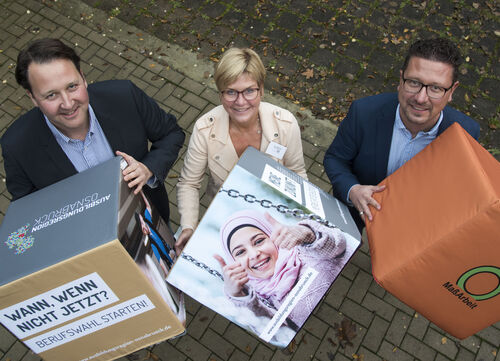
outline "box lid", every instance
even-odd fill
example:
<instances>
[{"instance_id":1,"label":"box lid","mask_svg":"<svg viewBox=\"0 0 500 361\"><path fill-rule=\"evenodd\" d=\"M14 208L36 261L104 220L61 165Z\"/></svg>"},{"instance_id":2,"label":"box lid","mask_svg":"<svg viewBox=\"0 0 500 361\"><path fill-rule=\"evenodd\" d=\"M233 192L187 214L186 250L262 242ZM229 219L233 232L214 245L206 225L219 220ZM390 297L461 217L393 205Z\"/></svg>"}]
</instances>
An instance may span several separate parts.
<instances>
[{"instance_id":1,"label":"box lid","mask_svg":"<svg viewBox=\"0 0 500 361\"><path fill-rule=\"evenodd\" d=\"M0 274L0 286L48 267L113 240L117 238L118 189L121 180L120 163L120 156L12 202L0 228L0 262L2 270Z\"/></svg>"}]
</instances>

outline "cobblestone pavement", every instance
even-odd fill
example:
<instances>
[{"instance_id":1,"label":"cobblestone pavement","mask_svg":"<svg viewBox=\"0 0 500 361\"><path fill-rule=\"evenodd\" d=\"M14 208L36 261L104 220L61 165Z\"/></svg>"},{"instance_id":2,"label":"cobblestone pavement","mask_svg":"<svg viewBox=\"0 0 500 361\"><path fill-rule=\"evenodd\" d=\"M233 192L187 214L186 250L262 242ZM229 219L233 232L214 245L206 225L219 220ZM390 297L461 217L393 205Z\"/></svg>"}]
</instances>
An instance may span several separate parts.
<instances>
[{"instance_id":1,"label":"cobblestone pavement","mask_svg":"<svg viewBox=\"0 0 500 361\"><path fill-rule=\"evenodd\" d=\"M342 273L327 296L307 322L289 349L281 350L264 343L192 300L187 301L188 317L187 335L137 352L120 360L178 361L259 360L328 361L363 360L500 361L500 322L462 341L456 340L381 288L373 281L368 247L365 243ZM189 133L196 118L219 103L209 76L212 66L208 58L213 50L190 52L172 42L168 43L152 35L150 29L142 30L76 0L43 1L27 0L23 2L0 0L0 133L21 114L32 107L30 100L15 82L13 71L18 51L32 39L48 36L59 37L76 46L83 59L82 67L89 81L117 78L131 79L159 102L164 109L176 115L181 126ZM305 54L311 58L316 48L330 52L341 49L347 57L352 46L361 46L361 54L368 54L375 81L361 69L348 71L353 77L352 81L334 65L309 67L318 77L312 84L330 81L330 77L321 78L320 69L333 70L332 83L345 85L343 90L330 105L347 104L351 91L355 97L363 92L355 81L364 76L363 87L368 93L382 88L368 87L381 79L385 87L394 83L394 70L389 69L400 48L393 42L402 41L388 33L387 50L370 47L369 40L353 42L351 35L367 26L366 35L379 35L376 29L391 21L382 16L386 13L402 14L412 19L421 18L434 7L444 11L444 7L432 2L411 6L406 0L381 11L381 2L367 3L368 13L355 8L327 8L327 2L318 2L311 8L299 2L292 4L278 1L274 5L288 6L290 17L297 16L303 25L299 35L308 38L308 29L335 16L346 25L356 21L356 26L342 30L340 22L336 34L349 33L348 41L331 39L340 46L321 47L323 40L318 40ZM498 38L493 29L499 24L486 12L488 4L455 2L446 11L459 18L447 26L451 29L468 22L478 38L468 49L471 60L466 65L468 83L460 97L471 100L462 104L466 109L488 118L498 117L498 102L495 87L498 83ZM313 183L328 191L331 187L321 166L325 148L334 136L335 128L329 120L318 120L323 113L329 119L329 112L310 111L302 104L267 94L265 98L293 110L303 128L303 142L308 173ZM218 14L228 15L220 10L222 2L206 2L199 8L208 13L211 5L218 11L208 16L191 17L190 12L182 7L188 4L171 1L165 10L170 14L171 7L177 12L176 21L192 29L200 29L207 20L217 22ZM0 361L40 360L4 328L0 326ZM174 188L182 163L182 156L170 172L167 182L174 223L178 223ZM7 209L11 197L5 189L3 160L0 165L0 222ZM250 26L244 14L235 21L226 20L235 27ZM297 20L289 19L274 23L274 29L279 30ZM457 12L457 8L471 8L471 14ZM305 25L304 14L309 14L312 25ZM272 32L266 26L263 35L271 39ZM302 63L297 63L297 68L291 76L304 69ZM488 26L484 39L476 34ZM371 13L373 20L357 22ZM132 10L142 2L136 1L128 5ZM273 61L270 47L266 62ZM480 24L474 14L484 14ZM281 58L277 58L276 69L283 71L280 67ZM262 16L271 15L271 4ZM352 322L353 332L344 332ZM346 334L347 340L340 342L339 337ZM313 40L317 38L315 29L311 32ZM402 35L407 23L401 22ZM458 32L457 39L468 36ZM199 46L213 47L200 41ZM327 10L312 11L323 6ZM139 25L142 17L134 17ZM483 61L479 64L474 53ZM197 4L191 0L191 9ZM259 2L262 9L265 3Z\"/></svg>"},{"instance_id":2,"label":"cobblestone pavement","mask_svg":"<svg viewBox=\"0 0 500 361\"><path fill-rule=\"evenodd\" d=\"M398 82L400 66L409 43L421 37L445 36L458 43L466 59L460 80L461 84L454 96L453 105L481 122L482 143L497 155L500 150L500 105L496 89L500 78L499 53L500 45L499 2L492 0L435 0L425 1L403 0L262 0L258 1L232 0L83 0L88 4L96 7L166 41L191 49L205 59L217 59L223 50L231 46L251 46L259 52L271 73L266 84L268 88L311 110L316 117L337 122L342 119L353 99L385 91L394 91Z\"/></svg>"}]
</instances>

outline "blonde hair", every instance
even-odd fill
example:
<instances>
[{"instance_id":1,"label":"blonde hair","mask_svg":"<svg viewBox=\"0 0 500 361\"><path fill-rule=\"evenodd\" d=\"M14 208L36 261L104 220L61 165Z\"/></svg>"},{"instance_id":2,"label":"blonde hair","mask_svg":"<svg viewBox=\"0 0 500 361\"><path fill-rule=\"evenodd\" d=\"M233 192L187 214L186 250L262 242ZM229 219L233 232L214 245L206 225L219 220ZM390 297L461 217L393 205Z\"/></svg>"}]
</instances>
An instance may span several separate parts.
<instances>
[{"instance_id":1,"label":"blonde hair","mask_svg":"<svg viewBox=\"0 0 500 361\"><path fill-rule=\"evenodd\" d=\"M235 82L239 76L245 73L255 80L260 87L263 85L266 72L265 68L260 58L256 52L248 48L243 49L234 47L225 52L216 66L214 77L218 90L221 91L225 89L228 85Z\"/></svg>"}]
</instances>

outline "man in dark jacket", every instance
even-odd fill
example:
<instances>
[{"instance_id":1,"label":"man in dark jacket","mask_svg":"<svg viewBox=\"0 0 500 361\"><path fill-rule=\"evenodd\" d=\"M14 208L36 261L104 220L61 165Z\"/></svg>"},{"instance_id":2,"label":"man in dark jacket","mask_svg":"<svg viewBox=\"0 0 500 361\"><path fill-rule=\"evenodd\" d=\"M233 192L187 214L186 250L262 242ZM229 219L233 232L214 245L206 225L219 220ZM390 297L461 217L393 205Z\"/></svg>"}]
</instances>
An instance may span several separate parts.
<instances>
[{"instance_id":1,"label":"man in dark jacket","mask_svg":"<svg viewBox=\"0 0 500 361\"><path fill-rule=\"evenodd\" d=\"M149 196L163 218L168 222L169 214L168 197L163 183L167 174L177 157L184 140L184 133L178 125L174 116L163 111L158 104L130 81L106 81L88 85L80 68L80 59L73 49L56 39L39 39L19 53L16 71L16 81L27 90L28 95L36 107L16 120L3 135L1 142L5 167L7 188L14 200L110 159L116 155L121 155L129 164L123 171L124 179L137 194L142 189Z\"/></svg>"},{"instance_id":2,"label":"man in dark jacket","mask_svg":"<svg viewBox=\"0 0 500 361\"><path fill-rule=\"evenodd\" d=\"M447 105L459 83L457 79L461 58L457 47L446 39L429 39L415 42L410 48L400 73L400 82L398 86L398 93L381 94L361 99L353 102L346 117L342 122L336 136L324 157L325 170L332 183L334 195L350 206L351 213L360 229L364 226L365 217L371 221L373 209L380 209L380 204L372 197L372 193L384 191L384 187L377 184L404 164L433 140L454 122L457 122L476 139L479 137L479 125L471 118Z\"/></svg>"}]
</instances>

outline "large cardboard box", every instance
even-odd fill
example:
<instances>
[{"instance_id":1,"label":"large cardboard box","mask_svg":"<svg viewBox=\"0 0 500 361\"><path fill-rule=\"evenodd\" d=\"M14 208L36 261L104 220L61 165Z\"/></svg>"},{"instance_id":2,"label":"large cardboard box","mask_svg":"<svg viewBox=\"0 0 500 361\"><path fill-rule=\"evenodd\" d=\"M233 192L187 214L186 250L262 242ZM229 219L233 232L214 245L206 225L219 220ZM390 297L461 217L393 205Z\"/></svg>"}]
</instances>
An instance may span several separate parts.
<instances>
[{"instance_id":1,"label":"large cardboard box","mask_svg":"<svg viewBox=\"0 0 500 361\"><path fill-rule=\"evenodd\" d=\"M165 224L143 196L134 196L122 179L119 157L109 161L13 202L9 208L0 230L0 266L0 320L11 332L45 360L110 360L183 333L185 313L181 295L172 287L167 288L164 278L170 266L167 255L157 258L161 240L173 240Z\"/></svg>"},{"instance_id":2,"label":"large cardboard box","mask_svg":"<svg viewBox=\"0 0 500 361\"><path fill-rule=\"evenodd\" d=\"M269 343L282 347L288 345L325 294L354 253L360 244L360 234L346 206L328 194L257 150L249 146L231 172L204 215L200 223L168 276L168 281L201 303ZM238 282L236 291L233 282Z\"/></svg>"},{"instance_id":3,"label":"large cardboard box","mask_svg":"<svg viewBox=\"0 0 500 361\"><path fill-rule=\"evenodd\" d=\"M444 330L458 338L465 338L500 320L500 164L461 127L455 123L421 152L381 183L386 185L387 189L373 196L383 206L380 212L374 212L373 222L366 222L372 260L373 276L384 288Z\"/></svg>"}]
</instances>

